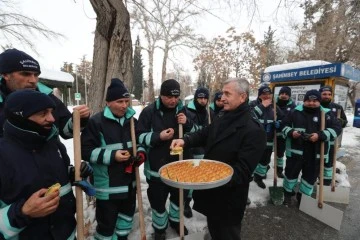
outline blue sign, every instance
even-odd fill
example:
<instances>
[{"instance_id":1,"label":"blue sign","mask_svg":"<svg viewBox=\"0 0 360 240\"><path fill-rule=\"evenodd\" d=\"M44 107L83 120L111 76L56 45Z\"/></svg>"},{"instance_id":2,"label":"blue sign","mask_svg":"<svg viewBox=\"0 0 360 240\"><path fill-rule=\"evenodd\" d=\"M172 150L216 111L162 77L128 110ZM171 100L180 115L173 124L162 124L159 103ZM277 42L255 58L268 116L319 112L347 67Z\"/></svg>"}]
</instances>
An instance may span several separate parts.
<instances>
[{"instance_id":1,"label":"blue sign","mask_svg":"<svg viewBox=\"0 0 360 240\"><path fill-rule=\"evenodd\" d=\"M360 81L360 70L355 69L348 65L340 63L336 63L334 64L330 64L315 66L293 69L288 69L279 71L269 72L263 74L261 80L263 82L282 82L286 81L307 80L311 80L327 78L332 77L342 77L356 81Z\"/></svg>"}]
</instances>

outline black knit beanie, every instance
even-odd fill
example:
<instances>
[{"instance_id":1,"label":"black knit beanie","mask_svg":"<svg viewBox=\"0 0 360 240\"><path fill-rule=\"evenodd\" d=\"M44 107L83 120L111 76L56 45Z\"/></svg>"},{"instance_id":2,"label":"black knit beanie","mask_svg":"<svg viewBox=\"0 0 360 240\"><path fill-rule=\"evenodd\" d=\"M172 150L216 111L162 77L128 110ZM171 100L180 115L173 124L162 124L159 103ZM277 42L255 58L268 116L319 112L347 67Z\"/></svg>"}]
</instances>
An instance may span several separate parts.
<instances>
[{"instance_id":1,"label":"black knit beanie","mask_svg":"<svg viewBox=\"0 0 360 240\"><path fill-rule=\"evenodd\" d=\"M110 102L118 99L125 98L129 98L130 96L130 95L127 89L121 80L117 78L113 78L112 80L111 78L111 83L107 89L106 101Z\"/></svg>"},{"instance_id":2,"label":"black knit beanie","mask_svg":"<svg viewBox=\"0 0 360 240\"><path fill-rule=\"evenodd\" d=\"M195 91L194 99L195 97L195 99L200 98L204 98L209 99L209 90L203 87L201 87L199 88Z\"/></svg>"},{"instance_id":3,"label":"black knit beanie","mask_svg":"<svg viewBox=\"0 0 360 240\"><path fill-rule=\"evenodd\" d=\"M36 113L49 108L55 108L56 106L54 101L47 95L43 93L33 90L25 89L23 90L18 90L12 93L6 98L5 107L5 114L9 114L9 113L17 115L22 117L27 118Z\"/></svg>"},{"instance_id":4,"label":"black knit beanie","mask_svg":"<svg viewBox=\"0 0 360 240\"><path fill-rule=\"evenodd\" d=\"M291 97L291 88L287 86L284 86L280 89L279 94L279 95L283 93L284 93Z\"/></svg>"},{"instance_id":5,"label":"black knit beanie","mask_svg":"<svg viewBox=\"0 0 360 240\"><path fill-rule=\"evenodd\" d=\"M24 89L26 90L18 90L12 93L6 98L4 110L6 119L12 124L17 127L26 130L36 132L43 136L48 136L51 130L46 129L39 124L28 119L32 115L43 110L50 108L55 109L56 105L54 101L47 95L34 90Z\"/></svg>"},{"instance_id":6,"label":"black knit beanie","mask_svg":"<svg viewBox=\"0 0 360 240\"><path fill-rule=\"evenodd\" d=\"M172 79L167 79L169 80L166 80L161 84L160 95L165 96L180 96L180 85L176 80Z\"/></svg>"},{"instance_id":7,"label":"black knit beanie","mask_svg":"<svg viewBox=\"0 0 360 240\"><path fill-rule=\"evenodd\" d=\"M272 92L270 87L268 86L261 86L258 90L258 96L260 96L262 94L266 93L270 93L271 95Z\"/></svg>"},{"instance_id":8,"label":"black knit beanie","mask_svg":"<svg viewBox=\"0 0 360 240\"><path fill-rule=\"evenodd\" d=\"M319 91L315 89L313 89L308 91L307 91L304 98L304 101L309 100L316 100L320 102L321 100L321 96Z\"/></svg>"},{"instance_id":9,"label":"black knit beanie","mask_svg":"<svg viewBox=\"0 0 360 240\"><path fill-rule=\"evenodd\" d=\"M220 91L218 92L216 92L214 96L214 102L217 100L221 100L222 94L222 92Z\"/></svg>"},{"instance_id":10,"label":"black knit beanie","mask_svg":"<svg viewBox=\"0 0 360 240\"><path fill-rule=\"evenodd\" d=\"M22 51L20 51L16 49L9 49L4 51L4 52L0 54L0 74L13 73L11 72L22 71L30 71L34 72L41 73L40 66L38 62L34 58Z\"/></svg>"},{"instance_id":11,"label":"black knit beanie","mask_svg":"<svg viewBox=\"0 0 360 240\"><path fill-rule=\"evenodd\" d=\"M323 86L319 89L320 94L321 93L325 91L329 91L332 92L332 87L327 85Z\"/></svg>"}]
</instances>

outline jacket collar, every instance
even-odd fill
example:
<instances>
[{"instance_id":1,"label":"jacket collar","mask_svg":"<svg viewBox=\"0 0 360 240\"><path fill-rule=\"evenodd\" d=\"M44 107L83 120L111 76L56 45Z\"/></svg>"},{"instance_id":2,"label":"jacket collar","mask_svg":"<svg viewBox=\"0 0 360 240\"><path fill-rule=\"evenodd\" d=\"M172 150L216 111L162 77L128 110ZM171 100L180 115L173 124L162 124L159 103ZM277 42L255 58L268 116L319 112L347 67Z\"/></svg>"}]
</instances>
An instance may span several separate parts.
<instances>
[{"instance_id":1,"label":"jacket collar","mask_svg":"<svg viewBox=\"0 0 360 240\"><path fill-rule=\"evenodd\" d=\"M27 149L31 150L36 149L40 149L50 140L58 137L58 131L54 124L52 130L48 137L42 136L35 132L19 128L12 124L8 121L6 121L4 125L4 138L10 139Z\"/></svg>"},{"instance_id":2,"label":"jacket collar","mask_svg":"<svg viewBox=\"0 0 360 240\"><path fill-rule=\"evenodd\" d=\"M177 105L176 108L176 113L180 112L183 108L183 104L181 100L179 100ZM160 110L161 112L160 105L161 104L160 101L161 101L160 98L160 96L155 102L155 108L156 110Z\"/></svg>"},{"instance_id":3,"label":"jacket collar","mask_svg":"<svg viewBox=\"0 0 360 240\"><path fill-rule=\"evenodd\" d=\"M113 120L119 123L123 126L125 119L129 119L135 115L135 110L134 110L130 107L128 107L126 111L124 116L120 118L117 117L113 114L108 106L106 106L103 113L104 117L108 119Z\"/></svg>"},{"instance_id":4,"label":"jacket collar","mask_svg":"<svg viewBox=\"0 0 360 240\"><path fill-rule=\"evenodd\" d=\"M213 145L214 145L231 135L236 132L239 127L245 126L250 119L251 115L250 112L250 108L248 104L247 103L243 103L233 112L225 112L225 114L214 122L214 125L213 130L210 137L214 139L209 147L210 150ZM221 123L226 119L228 114L231 114L232 121L230 123L226 128L225 131L221 131L218 135L217 132L218 128Z\"/></svg>"}]
</instances>

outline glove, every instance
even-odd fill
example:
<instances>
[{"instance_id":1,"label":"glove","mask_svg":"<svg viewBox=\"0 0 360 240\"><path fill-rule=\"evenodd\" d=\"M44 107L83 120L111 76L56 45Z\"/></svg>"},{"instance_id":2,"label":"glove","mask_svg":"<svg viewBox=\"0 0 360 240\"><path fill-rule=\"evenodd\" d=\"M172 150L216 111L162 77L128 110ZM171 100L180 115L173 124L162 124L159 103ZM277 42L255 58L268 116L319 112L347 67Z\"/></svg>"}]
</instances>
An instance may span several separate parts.
<instances>
[{"instance_id":1,"label":"glove","mask_svg":"<svg viewBox=\"0 0 360 240\"><path fill-rule=\"evenodd\" d=\"M266 124L265 126L265 130L267 134L271 133L272 131L272 124Z\"/></svg>"},{"instance_id":2,"label":"glove","mask_svg":"<svg viewBox=\"0 0 360 240\"><path fill-rule=\"evenodd\" d=\"M133 171L133 166L139 167L144 161L145 163L146 157L145 152L141 151L139 152L137 152L137 156L135 157L131 156L128 161L128 165L125 168L125 172L128 173L132 173Z\"/></svg>"},{"instance_id":3,"label":"glove","mask_svg":"<svg viewBox=\"0 0 360 240\"><path fill-rule=\"evenodd\" d=\"M317 131L318 137L318 141L326 141L327 137L323 131L319 131L318 133Z\"/></svg>"},{"instance_id":4,"label":"glove","mask_svg":"<svg viewBox=\"0 0 360 240\"><path fill-rule=\"evenodd\" d=\"M146 156L145 152L141 151L139 152L137 152L137 156L134 159L134 164L137 168L138 167L146 161Z\"/></svg>"},{"instance_id":5,"label":"glove","mask_svg":"<svg viewBox=\"0 0 360 240\"><path fill-rule=\"evenodd\" d=\"M281 122L282 121L278 120L274 122L274 126L276 130L277 128L277 130L280 129Z\"/></svg>"},{"instance_id":6,"label":"glove","mask_svg":"<svg viewBox=\"0 0 360 240\"><path fill-rule=\"evenodd\" d=\"M80 167L80 177L82 178L86 178L93 174L93 169L90 165L90 164L84 161L82 161ZM69 174L70 182L74 182L75 180L75 167L71 165L69 168Z\"/></svg>"},{"instance_id":7,"label":"glove","mask_svg":"<svg viewBox=\"0 0 360 240\"><path fill-rule=\"evenodd\" d=\"M133 166L138 167L146 161L146 157L145 152L141 151L139 153L138 151L136 157L131 156L128 161L128 165L125 168L125 172L128 173L132 173L133 171Z\"/></svg>"},{"instance_id":8,"label":"glove","mask_svg":"<svg viewBox=\"0 0 360 240\"><path fill-rule=\"evenodd\" d=\"M96 192L95 188L87 181L85 180L80 180L82 181L77 181L73 182L73 185L76 186L80 187L88 196L95 196Z\"/></svg>"},{"instance_id":9,"label":"glove","mask_svg":"<svg viewBox=\"0 0 360 240\"><path fill-rule=\"evenodd\" d=\"M312 135L313 134L306 133L302 131L300 134L301 134L301 138L305 141L309 141L309 140Z\"/></svg>"},{"instance_id":10,"label":"glove","mask_svg":"<svg viewBox=\"0 0 360 240\"><path fill-rule=\"evenodd\" d=\"M341 118L337 118L337 119L339 122L342 128L344 128L346 125L346 121Z\"/></svg>"}]
</instances>

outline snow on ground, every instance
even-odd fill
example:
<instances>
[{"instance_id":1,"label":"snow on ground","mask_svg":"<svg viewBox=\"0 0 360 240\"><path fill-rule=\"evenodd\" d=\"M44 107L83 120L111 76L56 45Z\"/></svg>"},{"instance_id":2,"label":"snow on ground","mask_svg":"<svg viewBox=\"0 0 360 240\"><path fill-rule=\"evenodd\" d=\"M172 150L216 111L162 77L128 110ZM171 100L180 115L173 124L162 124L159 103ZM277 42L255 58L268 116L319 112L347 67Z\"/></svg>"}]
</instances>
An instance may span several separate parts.
<instances>
[{"instance_id":1,"label":"snow on ground","mask_svg":"<svg viewBox=\"0 0 360 240\"><path fill-rule=\"evenodd\" d=\"M270 199L268 187L273 185L273 162L270 163L271 168L268 172L267 177L264 181L267 186L267 189L261 189L253 182L250 183L249 197L252 202L249 207L254 208L261 206L267 205ZM347 152L348 149L359 151L360 128L356 128L352 127L353 119L353 115L349 113L347 116L349 122L343 133L342 144L341 151ZM151 210L146 191L147 189L147 185L143 171L143 165L140 167L141 185L146 233L148 239L152 239L153 230L151 226ZM198 232L206 231L207 228L206 219L203 215L193 211L194 216L189 219L185 218L185 225L188 229L190 234ZM85 196L84 199L84 213L85 223L92 223L89 230L90 236L86 239L93 239L92 235L94 234L96 226L94 205L90 204L89 206ZM350 187L350 183L349 183L345 165L340 162L336 163L342 174L337 174L338 185L341 186ZM140 239L139 218L137 209L134 218L133 229L129 236L129 240L135 240ZM63 142L66 146L70 157L73 162L73 142L71 138L70 140L63 140ZM174 238L178 236L174 230L168 227L167 232L167 238ZM282 186L282 179L278 178L278 186ZM141 110L137 109L137 117Z\"/></svg>"}]
</instances>

